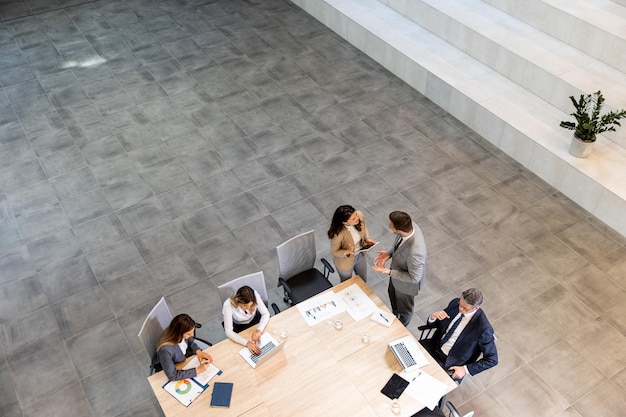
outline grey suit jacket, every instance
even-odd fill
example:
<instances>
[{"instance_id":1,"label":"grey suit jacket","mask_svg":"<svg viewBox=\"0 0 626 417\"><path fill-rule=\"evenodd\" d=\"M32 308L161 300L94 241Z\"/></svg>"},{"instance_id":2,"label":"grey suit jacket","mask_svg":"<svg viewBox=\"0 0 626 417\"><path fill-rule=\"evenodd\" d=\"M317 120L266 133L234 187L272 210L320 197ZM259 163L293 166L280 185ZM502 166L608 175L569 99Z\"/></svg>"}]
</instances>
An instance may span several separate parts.
<instances>
[{"instance_id":1,"label":"grey suit jacket","mask_svg":"<svg viewBox=\"0 0 626 417\"><path fill-rule=\"evenodd\" d=\"M398 236L388 251L392 257L391 267L392 271L391 278L393 281L393 286L399 291L406 294L414 296L418 294L425 277L425 266L427 254L426 246L423 234L420 228L413 222L414 235L406 241L394 252L395 243L402 237Z\"/></svg>"}]
</instances>

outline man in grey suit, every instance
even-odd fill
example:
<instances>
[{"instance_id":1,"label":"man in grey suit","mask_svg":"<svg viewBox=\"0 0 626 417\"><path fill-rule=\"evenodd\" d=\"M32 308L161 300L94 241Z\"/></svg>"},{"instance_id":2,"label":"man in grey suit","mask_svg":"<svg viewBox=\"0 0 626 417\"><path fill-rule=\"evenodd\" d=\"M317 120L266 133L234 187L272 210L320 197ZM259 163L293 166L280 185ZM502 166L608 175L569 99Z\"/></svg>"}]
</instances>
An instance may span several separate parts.
<instances>
[{"instance_id":1,"label":"man in grey suit","mask_svg":"<svg viewBox=\"0 0 626 417\"><path fill-rule=\"evenodd\" d=\"M393 312L403 325L407 326L413 317L414 305L414 297L418 294L425 275L425 265L427 253L425 241L422 232L407 213L399 211L394 211L389 214L391 230L397 235L392 246L386 251L378 251L378 255L374 260L373 270L390 276L388 292ZM390 258L392 259L390 268L385 267L385 263Z\"/></svg>"}]
</instances>

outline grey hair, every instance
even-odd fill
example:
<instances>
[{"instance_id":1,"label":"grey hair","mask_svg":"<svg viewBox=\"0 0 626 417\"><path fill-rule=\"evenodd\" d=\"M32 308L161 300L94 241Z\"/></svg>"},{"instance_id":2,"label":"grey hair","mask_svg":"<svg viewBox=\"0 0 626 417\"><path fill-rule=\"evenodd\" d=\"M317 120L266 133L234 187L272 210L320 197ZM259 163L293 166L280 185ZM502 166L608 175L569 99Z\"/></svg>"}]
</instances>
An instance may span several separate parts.
<instances>
[{"instance_id":1,"label":"grey hair","mask_svg":"<svg viewBox=\"0 0 626 417\"><path fill-rule=\"evenodd\" d=\"M463 291L462 296L465 302L473 307L476 307L481 305L483 301L483 295L481 291L475 288L471 288Z\"/></svg>"}]
</instances>

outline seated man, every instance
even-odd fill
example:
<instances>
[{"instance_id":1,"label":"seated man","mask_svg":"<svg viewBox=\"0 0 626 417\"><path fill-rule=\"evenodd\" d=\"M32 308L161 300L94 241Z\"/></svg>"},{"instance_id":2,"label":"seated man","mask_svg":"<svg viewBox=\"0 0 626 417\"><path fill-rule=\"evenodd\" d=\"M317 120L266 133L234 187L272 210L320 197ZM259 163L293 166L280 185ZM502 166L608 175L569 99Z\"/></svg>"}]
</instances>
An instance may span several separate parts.
<instances>
[{"instance_id":1,"label":"seated man","mask_svg":"<svg viewBox=\"0 0 626 417\"><path fill-rule=\"evenodd\" d=\"M478 289L470 288L462 293L462 297L452 300L445 310L435 312L430 315L428 323L436 323L436 331L432 338L423 342L424 346L443 368L449 371L453 379L460 380L468 373L474 375L498 364L498 358L494 335L494 331L485 314L480 308L483 298L482 292Z\"/></svg>"}]
</instances>

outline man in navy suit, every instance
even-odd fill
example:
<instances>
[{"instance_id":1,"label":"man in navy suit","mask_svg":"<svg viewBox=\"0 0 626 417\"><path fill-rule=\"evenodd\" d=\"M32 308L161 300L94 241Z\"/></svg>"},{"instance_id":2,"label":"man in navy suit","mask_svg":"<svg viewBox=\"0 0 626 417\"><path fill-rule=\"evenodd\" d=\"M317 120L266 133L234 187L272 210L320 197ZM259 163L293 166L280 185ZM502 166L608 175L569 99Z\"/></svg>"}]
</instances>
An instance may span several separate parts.
<instances>
[{"instance_id":1,"label":"man in navy suit","mask_svg":"<svg viewBox=\"0 0 626 417\"><path fill-rule=\"evenodd\" d=\"M498 358L493 329L484 312L480 309L483 299L482 291L474 288L470 288L462 293L462 297L452 300L444 310L432 313L428 319L429 323L436 323L435 335L424 343L425 347L443 368L450 371L453 379L460 380L468 373L474 375L498 364Z\"/></svg>"}]
</instances>

